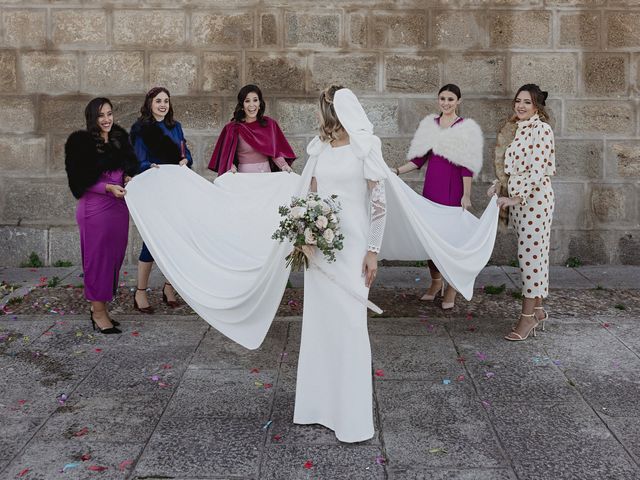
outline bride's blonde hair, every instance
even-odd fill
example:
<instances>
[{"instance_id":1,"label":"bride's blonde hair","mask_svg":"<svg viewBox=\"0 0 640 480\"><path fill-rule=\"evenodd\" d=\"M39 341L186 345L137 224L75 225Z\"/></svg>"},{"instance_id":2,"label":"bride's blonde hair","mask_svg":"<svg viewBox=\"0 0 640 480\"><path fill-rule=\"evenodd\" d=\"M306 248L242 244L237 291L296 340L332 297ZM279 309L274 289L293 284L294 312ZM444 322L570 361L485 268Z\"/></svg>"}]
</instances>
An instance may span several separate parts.
<instances>
[{"instance_id":1,"label":"bride's blonde hair","mask_svg":"<svg viewBox=\"0 0 640 480\"><path fill-rule=\"evenodd\" d=\"M321 118L320 123L320 139L324 142L330 142L337 139L341 136L339 133L345 131L336 114L333 103L335 92L343 88L342 86L337 86L333 85L325 89L320 95L319 102Z\"/></svg>"}]
</instances>

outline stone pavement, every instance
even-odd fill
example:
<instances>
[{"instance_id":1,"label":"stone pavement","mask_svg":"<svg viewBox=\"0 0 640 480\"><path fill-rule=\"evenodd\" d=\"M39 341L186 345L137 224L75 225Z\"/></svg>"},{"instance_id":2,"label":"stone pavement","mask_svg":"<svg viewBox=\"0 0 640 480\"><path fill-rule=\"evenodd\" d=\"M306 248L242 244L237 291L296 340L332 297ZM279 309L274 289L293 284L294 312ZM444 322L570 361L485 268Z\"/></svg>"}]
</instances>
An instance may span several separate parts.
<instances>
[{"instance_id":1,"label":"stone pavement","mask_svg":"<svg viewBox=\"0 0 640 480\"><path fill-rule=\"evenodd\" d=\"M574 317L553 311L547 331L523 343L512 343L501 340L513 318L371 318L369 326L372 347L376 438L356 445L339 444L330 431L318 426L298 426L291 424L301 323L298 317L277 318L261 348L251 352L229 341L195 316L119 316L124 333L118 337L93 334L86 316L0 316L0 479L168 478L187 479L497 479L640 479L640 324L633 311L621 317ZM554 268L555 287L589 288L602 287L639 288L640 267L608 267ZM423 282L424 269L391 268L381 270L380 284L401 287ZM0 279L37 284L43 269L1 269ZM478 283L509 283L514 271L507 267L487 267ZM44 276L78 276L77 268L51 270Z\"/></svg>"}]
</instances>

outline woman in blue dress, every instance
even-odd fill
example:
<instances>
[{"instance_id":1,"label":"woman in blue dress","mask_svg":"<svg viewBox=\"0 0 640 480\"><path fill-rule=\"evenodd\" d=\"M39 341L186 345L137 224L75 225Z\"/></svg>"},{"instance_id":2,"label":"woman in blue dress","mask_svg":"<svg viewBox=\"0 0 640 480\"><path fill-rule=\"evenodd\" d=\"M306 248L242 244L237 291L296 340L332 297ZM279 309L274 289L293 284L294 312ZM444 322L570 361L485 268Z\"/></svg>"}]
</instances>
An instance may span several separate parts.
<instances>
[{"instance_id":1,"label":"woman in blue dress","mask_svg":"<svg viewBox=\"0 0 640 480\"><path fill-rule=\"evenodd\" d=\"M173 118L174 114L168 89L161 87L154 87L146 95L144 103L140 110L141 115L133 125L130 133L131 141L140 164L140 172L164 164L174 164L192 166L193 160L185 140L181 124ZM153 313L154 309L149 303L146 292L150 274L154 260L146 245L143 243L138 263L137 286L134 296L134 308L144 313ZM165 282L162 292L164 302L172 308L178 306L175 292L170 283Z\"/></svg>"}]
</instances>

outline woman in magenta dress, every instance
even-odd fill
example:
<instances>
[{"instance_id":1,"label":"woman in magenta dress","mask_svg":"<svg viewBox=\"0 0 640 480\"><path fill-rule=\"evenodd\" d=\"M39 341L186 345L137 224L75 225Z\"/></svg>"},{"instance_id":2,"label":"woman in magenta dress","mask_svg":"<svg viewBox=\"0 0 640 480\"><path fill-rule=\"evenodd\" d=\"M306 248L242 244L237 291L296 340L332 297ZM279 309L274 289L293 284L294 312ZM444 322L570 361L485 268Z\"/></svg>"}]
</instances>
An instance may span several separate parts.
<instances>
[{"instance_id":1,"label":"woman in magenta dress","mask_svg":"<svg viewBox=\"0 0 640 480\"><path fill-rule=\"evenodd\" d=\"M106 303L112 300L117 288L120 268L122 264L127 246L129 223L129 214L124 198L125 193L124 184L137 172L138 164L126 131L114 123L111 102L105 98L94 98L85 108L86 129L72 133L65 144L65 165L70 188L74 196L79 200L76 212L76 219L79 227L84 278L85 297L91 302L91 321L94 328L105 334L122 333L117 327L119 323L110 318Z\"/></svg>"},{"instance_id":2,"label":"woman in magenta dress","mask_svg":"<svg viewBox=\"0 0 640 480\"><path fill-rule=\"evenodd\" d=\"M417 169L427 164L423 190L423 196L433 202L443 205L467 209L471 207L471 188L472 178L480 172L482 166L483 144L482 131L476 122L470 119L464 119L457 115L457 108L461 101L461 93L458 85L448 84L441 88L438 94L438 102L441 115L427 115L421 122L412 140L407 159L411 161L393 170L399 175ZM454 307L456 291L451 285L445 292L443 279L435 264L430 259L428 263L432 282L422 300L434 300L439 292L443 295L442 309L450 309Z\"/></svg>"},{"instance_id":3,"label":"woman in magenta dress","mask_svg":"<svg viewBox=\"0 0 640 480\"><path fill-rule=\"evenodd\" d=\"M222 130L215 146L208 168L221 175L228 171L244 173L258 173L278 171L292 172L291 165L296 157L292 149L276 121L264 115L266 106L259 88L254 85L246 85L239 92L237 97L238 101L232 119Z\"/></svg>"}]
</instances>

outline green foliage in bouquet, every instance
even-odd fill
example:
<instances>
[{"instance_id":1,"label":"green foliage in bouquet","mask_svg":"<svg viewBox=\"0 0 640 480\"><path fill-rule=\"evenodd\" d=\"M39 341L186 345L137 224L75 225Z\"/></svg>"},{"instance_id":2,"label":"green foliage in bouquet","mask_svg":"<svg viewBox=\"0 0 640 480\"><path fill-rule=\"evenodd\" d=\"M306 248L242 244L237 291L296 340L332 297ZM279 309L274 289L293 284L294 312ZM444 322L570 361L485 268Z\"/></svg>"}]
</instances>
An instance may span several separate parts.
<instances>
[{"instance_id":1,"label":"green foliage in bouquet","mask_svg":"<svg viewBox=\"0 0 640 480\"><path fill-rule=\"evenodd\" d=\"M273 234L271 238L282 242L286 240L290 241L294 247L294 251L286 257L287 266L291 265L293 270L298 270L308 266L308 259L302 251L303 246L315 246L325 257L327 261L332 262L336 260L336 252L342 249L344 237L340 232L338 212L341 208L336 195L332 195L327 198L322 198L312 191L306 197L293 197L289 205L280 206L278 212L283 218L280 222L279 227Z\"/></svg>"}]
</instances>

